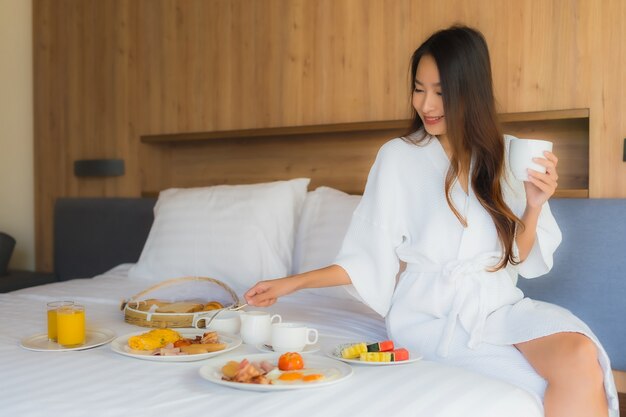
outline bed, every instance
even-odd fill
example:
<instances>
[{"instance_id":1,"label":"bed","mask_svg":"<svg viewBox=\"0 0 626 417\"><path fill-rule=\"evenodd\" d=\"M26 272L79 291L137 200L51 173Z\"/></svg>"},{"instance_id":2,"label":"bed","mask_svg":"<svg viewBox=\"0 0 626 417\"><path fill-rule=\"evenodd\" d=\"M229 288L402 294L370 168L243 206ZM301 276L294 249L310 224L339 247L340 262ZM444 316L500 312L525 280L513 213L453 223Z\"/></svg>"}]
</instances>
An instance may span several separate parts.
<instances>
[{"instance_id":1,"label":"bed","mask_svg":"<svg viewBox=\"0 0 626 417\"><path fill-rule=\"evenodd\" d=\"M323 186L309 192L306 178L260 186L214 187L171 191L160 196L153 214L154 199L68 199L57 202L55 259L59 282L0 295L0 311L4 319L0 323L0 372L5 383L0 393L0 406L4 415L28 416L207 415L291 416L296 415L320 415L337 416L352 412L362 416L527 416L543 416L541 405L528 393L507 383L425 360L393 367L353 366L353 375L340 383L328 387L284 392L254 392L218 386L200 377L199 370L204 362L156 363L119 355L107 344L87 350L64 352L34 352L20 347L20 340L45 331L44 305L48 300L73 299L86 305L89 328L108 328L120 336L146 329L125 323L119 302L162 280L173 276L198 275L218 277L240 294L255 280L323 266L338 248L358 198ZM559 269L566 269L567 290L563 291L549 279L520 282L533 297L550 300L554 297L586 319L606 347L616 369L625 369L626 361L619 348L625 336L616 330L609 317L625 313L622 303L617 302L622 286L624 260L615 256L623 247L623 223L613 222L610 236L617 244L588 254L601 263L612 259L603 276L607 285L579 285L581 280L598 281L578 275L575 263L580 257L579 245L594 244L593 236L607 240L596 228L585 228L566 249L573 256L558 256L551 278L557 282ZM304 291L282 299L269 309L292 321L304 322L320 331L320 356L340 343L356 340L385 340L384 320L341 288ZM626 206L623 200L592 202L588 200L556 200L553 208L558 219L564 213L563 234L572 233L582 218L608 224L610 217L597 215L604 210L616 219ZM229 355L252 355L260 352L253 346L244 345L210 361L227 360ZM189 258L189 250L178 252L175 246L189 247L191 234L195 247L204 248L211 256ZM232 265L232 261L243 257L248 262Z\"/></svg>"}]
</instances>

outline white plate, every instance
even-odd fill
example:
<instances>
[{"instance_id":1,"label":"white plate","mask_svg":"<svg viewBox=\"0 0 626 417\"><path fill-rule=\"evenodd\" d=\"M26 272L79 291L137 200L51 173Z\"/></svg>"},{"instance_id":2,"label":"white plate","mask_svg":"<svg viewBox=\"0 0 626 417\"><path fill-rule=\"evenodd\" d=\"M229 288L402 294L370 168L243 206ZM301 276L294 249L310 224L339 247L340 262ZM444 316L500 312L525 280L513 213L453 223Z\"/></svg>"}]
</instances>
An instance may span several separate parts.
<instances>
[{"instance_id":1,"label":"white plate","mask_svg":"<svg viewBox=\"0 0 626 417\"><path fill-rule=\"evenodd\" d=\"M217 358L211 360L205 365L200 368L199 373L202 378L219 385L242 390L257 391L272 391L293 390L317 388L328 386L344 381L352 375L353 371L349 365L329 358L316 356L307 356L304 360L306 369L310 368L325 369L336 373L337 377L333 379L302 384L282 385L266 385L234 382L222 380L222 375L221 368L229 361L236 361L240 362L244 359L254 362L259 362L265 360L271 363L276 364L280 355L276 353L266 353L264 354L254 354Z\"/></svg>"},{"instance_id":2,"label":"white plate","mask_svg":"<svg viewBox=\"0 0 626 417\"><path fill-rule=\"evenodd\" d=\"M139 359L161 362L188 362L197 361L210 358L232 350L241 345L242 341L238 336L222 333L218 333L219 341L227 345L225 349L220 351L197 354L170 356L155 356L148 353L138 353L135 351L127 351L128 339L133 336L147 333L149 330L138 332L118 337L111 344L111 349L115 352L127 356ZM177 329L176 331L186 338L194 338L199 335L200 336L204 335L204 330L189 330Z\"/></svg>"},{"instance_id":3,"label":"white plate","mask_svg":"<svg viewBox=\"0 0 626 417\"><path fill-rule=\"evenodd\" d=\"M304 354L313 353L319 351L320 348L318 344L313 344L311 345L306 345L304 349L303 350L298 352L299 353ZM272 346L267 344L258 344L254 346L259 350L263 352L274 352Z\"/></svg>"},{"instance_id":4,"label":"white plate","mask_svg":"<svg viewBox=\"0 0 626 417\"><path fill-rule=\"evenodd\" d=\"M21 346L26 349L36 351L68 351L90 349L107 343L114 339L116 335L114 331L104 328L86 328L86 340L83 345L74 347L64 347L55 342L49 341L47 334L39 334L25 338L21 340Z\"/></svg>"},{"instance_id":5,"label":"white plate","mask_svg":"<svg viewBox=\"0 0 626 417\"><path fill-rule=\"evenodd\" d=\"M343 346L351 344L350 342L345 344L341 344L332 349L327 351L325 354L331 358L352 364L371 366L393 366L402 365L406 364L413 363L422 359L422 355L407 349L409 353L409 359L403 361L391 362L380 362L362 361L359 359L346 359L341 357L340 351Z\"/></svg>"}]
</instances>

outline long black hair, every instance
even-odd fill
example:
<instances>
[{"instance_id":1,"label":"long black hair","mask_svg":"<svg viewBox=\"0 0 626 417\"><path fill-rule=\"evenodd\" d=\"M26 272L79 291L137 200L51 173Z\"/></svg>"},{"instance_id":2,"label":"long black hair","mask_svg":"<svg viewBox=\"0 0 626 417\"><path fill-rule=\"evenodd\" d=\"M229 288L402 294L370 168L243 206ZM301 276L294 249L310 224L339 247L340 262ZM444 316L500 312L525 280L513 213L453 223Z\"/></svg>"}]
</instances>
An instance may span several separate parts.
<instances>
[{"instance_id":1,"label":"long black hair","mask_svg":"<svg viewBox=\"0 0 626 417\"><path fill-rule=\"evenodd\" d=\"M438 67L442 93L447 136L451 147L450 167L447 173L445 183L445 192L448 205L462 224L466 227L467 223L454 205L451 198L451 189L459 174L461 162L470 155L473 159L473 169L470 174L472 187L477 198L493 219L504 253L495 269L501 269L509 262L513 264L519 263L513 252L513 244L517 225L523 226L522 222L511 210L504 201L500 180L504 170L504 139L497 117L488 47L483 35L477 30L464 26L454 26L433 34L414 52L411 61L411 90L413 90L418 65L422 57L428 55L434 59ZM417 111L413 109L412 125L404 140L414 143L421 143L428 137Z\"/></svg>"}]
</instances>

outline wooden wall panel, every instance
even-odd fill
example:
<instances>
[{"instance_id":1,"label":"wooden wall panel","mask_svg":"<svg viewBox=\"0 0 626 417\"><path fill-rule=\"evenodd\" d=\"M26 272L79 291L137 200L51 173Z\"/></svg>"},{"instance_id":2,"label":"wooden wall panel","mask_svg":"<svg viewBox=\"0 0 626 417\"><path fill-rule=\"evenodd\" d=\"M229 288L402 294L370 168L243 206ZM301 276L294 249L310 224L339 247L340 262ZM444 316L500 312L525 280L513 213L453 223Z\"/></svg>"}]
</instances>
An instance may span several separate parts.
<instances>
[{"instance_id":1,"label":"wooden wall panel","mask_svg":"<svg viewBox=\"0 0 626 417\"><path fill-rule=\"evenodd\" d=\"M626 164L621 161L622 138L626 137L626 84L624 79L626 31L626 2L619 0L509 0L503 1L419 0L34 0L35 131L37 268L41 270L52 270L52 208L58 196L138 196L143 186L160 178L163 183L178 181L177 173L161 164L182 157L140 143L139 136L152 134L405 119L409 110L408 61L413 49L432 31L459 21L477 27L484 33L491 48L495 88L501 112L590 108L589 192L592 197L626 197ZM73 160L105 157L124 158L127 171L125 177L105 179L80 179L73 177Z\"/></svg>"},{"instance_id":2,"label":"wooden wall panel","mask_svg":"<svg viewBox=\"0 0 626 417\"><path fill-rule=\"evenodd\" d=\"M212 141L209 147L204 144L155 145L167 148L167 164L173 168L165 183L162 179L151 180L145 184L146 195L153 195L162 188L203 186L219 184L237 184L265 182L301 177L311 178L310 189L325 185L356 194L362 194L369 169L374 161L377 149L391 137L397 136L398 131L378 131L346 134L309 135L296 139L292 137L257 139L229 139ZM175 151L170 148L175 146Z\"/></svg>"},{"instance_id":3,"label":"wooden wall panel","mask_svg":"<svg viewBox=\"0 0 626 417\"><path fill-rule=\"evenodd\" d=\"M193 187L220 184L241 184L264 182L301 176L311 178L311 189L323 184L350 193L361 194L371 164L381 144L393 137L399 137L407 132L410 120L391 121L374 121L351 123L187 133L163 134L142 136L143 150L148 152L140 154L141 165L151 170L143 176L142 195L156 196L160 190L173 187ZM555 197L588 197L589 161L589 109L499 114L503 130L520 138L538 138L554 141L554 151L559 157L559 186Z\"/></svg>"},{"instance_id":4,"label":"wooden wall panel","mask_svg":"<svg viewBox=\"0 0 626 417\"><path fill-rule=\"evenodd\" d=\"M140 179L138 158L133 158L138 152L138 119L135 112L136 49L137 9L133 1L34 1L34 17L35 151L36 175L36 231L37 269L52 270L52 225L54 201L61 196L132 196L138 194ZM123 177L99 179L85 178L78 180L73 174L73 164L76 159L121 158L125 160L127 175Z\"/></svg>"},{"instance_id":5,"label":"wooden wall panel","mask_svg":"<svg viewBox=\"0 0 626 417\"><path fill-rule=\"evenodd\" d=\"M146 59L140 59L140 72L144 78L141 94L147 106L141 109L146 134L170 132L220 130L291 125L300 125L406 117L408 106L407 78L408 58L412 46L403 32L402 17L408 1L389 3L398 7L385 7L385 2L378 1L261 1L141 2L139 40Z\"/></svg>"},{"instance_id":6,"label":"wooden wall panel","mask_svg":"<svg viewBox=\"0 0 626 417\"><path fill-rule=\"evenodd\" d=\"M623 148L623 141L626 136L626 53L624 49L626 44L626 31L624 23L626 19L626 2L621 0L608 0L602 2L602 7L594 7L588 10L592 20L589 32L589 43L592 51L591 60L591 72L588 85L580 85L576 88L585 88L591 91L589 106L591 111L590 120L590 136L591 140L590 155L591 172L590 179L590 192L592 197L626 196L626 162L622 162Z\"/></svg>"}]
</instances>

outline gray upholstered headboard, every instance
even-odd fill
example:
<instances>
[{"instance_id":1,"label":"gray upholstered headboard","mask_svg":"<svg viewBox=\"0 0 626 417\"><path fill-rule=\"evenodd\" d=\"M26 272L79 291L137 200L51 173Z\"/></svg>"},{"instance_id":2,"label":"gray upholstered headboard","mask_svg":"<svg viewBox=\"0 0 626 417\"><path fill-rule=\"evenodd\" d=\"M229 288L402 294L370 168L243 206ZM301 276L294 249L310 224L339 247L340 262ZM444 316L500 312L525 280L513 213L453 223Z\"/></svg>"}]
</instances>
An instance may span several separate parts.
<instances>
[{"instance_id":1,"label":"gray upholstered headboard","mask_svg":"<svg viewBox=\"0 0 626 417\"><path fill-rule=\"evenodd\" d=\"M153 221L153 209L156 199L150 198L61 198L56 201L54 220L54 258L55 272L59 280L93 277L123 263L137 262Z\"/></svg>"},{"instance_id":2,"label":"gray upholstered headboard","mask_svg":"<svg viewBox=\"0 0 626 417\"><path fill-rule=\"evenodd\" d=\"M549 275L530 280L520 278L518 285L531 298L553 302L571 310L589 324L604 345L611 359L614 369L626 370L626 327L621 320L626 317L626 199L603 200L597 199L554 199L550 205L563 233L563 241L556 254L554 266ZM99 274L121 263L137 262L152 223L155 199L133 198L64 198L57 201L55 213L55 269L60 280L89 277Z\"/></svg>"},{"instance_id":3,"label":"gray upholstered headboard","mask_svg":"<svg viewBox=\"0 0 626 417\"><path fill-rule=\"evenodd\" d=\"M553 268L549 274L535 279L527 280L520 277L518 285L528 297L555 303L572 311L589 325L604 345L612 361L613 369L626 370L626 324L621 320L626 318L626 199L555 199L550 202L553 213L563 233L563 240L555 255Z\"/></svg>"}]
</instances>

